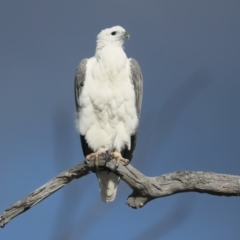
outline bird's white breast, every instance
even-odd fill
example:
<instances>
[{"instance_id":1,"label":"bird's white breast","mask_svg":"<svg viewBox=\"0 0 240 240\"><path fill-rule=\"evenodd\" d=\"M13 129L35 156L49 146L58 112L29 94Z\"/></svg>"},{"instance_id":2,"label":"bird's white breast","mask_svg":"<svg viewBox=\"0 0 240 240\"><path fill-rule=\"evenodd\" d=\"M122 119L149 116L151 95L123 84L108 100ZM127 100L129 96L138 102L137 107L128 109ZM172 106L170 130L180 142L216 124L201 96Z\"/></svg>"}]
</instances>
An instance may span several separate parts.
<instances>
[{"instance_id":1,"label":"bird's white breast","mask_svg":"<svg viewBox=\"0 0 240 240\"><path fill-rule=\"evenodd\" d=\"M108 47L102 50L94 57L89 59L87 63L86 77L83 89L79 101L81 108L78 118L78 127L81 135L85 135L87 141L91 148L95 151L100 148L121 150L125 144L130 148L130 137L136 130L138 123L138 119L135 106L135 96L133 86L131 82L131 77L130 64L122 48Z\"/></svg>"}]
</instances>

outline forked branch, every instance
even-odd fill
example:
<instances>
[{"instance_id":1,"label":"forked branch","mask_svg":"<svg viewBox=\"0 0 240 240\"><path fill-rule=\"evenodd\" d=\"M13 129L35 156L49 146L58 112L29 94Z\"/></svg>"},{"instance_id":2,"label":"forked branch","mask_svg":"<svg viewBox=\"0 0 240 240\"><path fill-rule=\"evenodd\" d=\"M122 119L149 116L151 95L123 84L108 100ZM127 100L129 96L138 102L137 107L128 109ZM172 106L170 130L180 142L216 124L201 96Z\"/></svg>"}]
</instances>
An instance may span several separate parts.
<instances>
[{"instance_id":1,"label":"forked branch","mask_svg":"<svg viewBox=\"0 0 240 240\"><path fill-rule=\"evenodd\" d=\"M127 203L130 207L135 208L143 207L148 202L156 198L167 196L182 192L193 192L206 193L221 196L240 196L240 176L229 175L206 172L180 171L162 175L157 177L148 177L144 175L132 166L130 164L127 166L120 165L115 171L115 159L106 163L104 159L98 161L98 168L102 169L106 168L114 172L118 175L132 188L133 192L127 199ZM12 205L7 209L3 213L0 217L0 226L4 227L10 220L34 206L64 186L73 180L84 176L91 172L95 172L96 168L93 161L88 164L84 162L63 172L50 181L34 191L21 200Z\"/></svg>"}]
</instances>

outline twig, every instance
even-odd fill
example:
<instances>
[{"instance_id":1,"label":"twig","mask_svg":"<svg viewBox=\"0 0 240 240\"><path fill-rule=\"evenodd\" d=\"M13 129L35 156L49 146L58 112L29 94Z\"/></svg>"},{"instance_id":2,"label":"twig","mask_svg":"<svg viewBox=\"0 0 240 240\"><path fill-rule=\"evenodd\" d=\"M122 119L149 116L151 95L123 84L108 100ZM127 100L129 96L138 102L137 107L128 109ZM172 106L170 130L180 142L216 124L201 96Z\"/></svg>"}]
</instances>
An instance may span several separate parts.
<instances>
[{"instance_id":1,"label":"twig","mask_svg":"<svg viewBox=\"0 0 240 240\"><path fill-rule=\"evenodd\" d=\"M127 199L127 203L130 207L135 208L143 207L148 202L156 198L167 196L182 192L193 192L206 193L221 196L240 196L240 176L229 175L206 172L180 171L162 175L157 177L148 177L144 175L132 166L130 164L127 166L120 165L115 171L115 160L106 163L104 159L100 159L98 163L98 168L102 169L106 168L114 172L118 175L132 188L133 192ZM12 205L7 209L3 213L0 217L0 227L4 227L10 220L34 206L64 186L74 179L80 178L88 174L90 171L95 172L94 160L88 164L84 162L63 172L50 181L34 191L21 200Z\"/></svg>"}]
</instances>

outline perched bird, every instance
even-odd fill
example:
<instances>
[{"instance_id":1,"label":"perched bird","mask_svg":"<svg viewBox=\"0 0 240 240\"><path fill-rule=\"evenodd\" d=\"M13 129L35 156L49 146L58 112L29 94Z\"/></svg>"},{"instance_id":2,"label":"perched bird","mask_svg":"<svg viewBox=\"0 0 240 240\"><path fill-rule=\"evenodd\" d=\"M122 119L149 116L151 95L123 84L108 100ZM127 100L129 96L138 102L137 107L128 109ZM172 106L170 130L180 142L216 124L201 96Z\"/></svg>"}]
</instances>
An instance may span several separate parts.
<instances>
[{"instance_id":1,"label":"perched bird","mask_svg":"<svg viewBox=\"0 0 240 240\"><path fill-rule=\"evenodd\" d=\"M126 164L130 162L133 156L133 152L136 144L137 132L142 101L142 95L143 87L141 70L136 60L132 58L127 58L123 48L124 41L129 38L129 34L120 25L102 30L97 36L95 56L81 61L78 66L75 77L75 98L77 110L77 119L76 123L80 136L82 148L87 161L93 159L98 160L99 156L107 152L111 157L117 160L116 166L121 161ZM120 177L109 171L98 170L96 173L99 183L102 201L107 202L113 201L115 198Z\"/></svg>"}]
</instances>

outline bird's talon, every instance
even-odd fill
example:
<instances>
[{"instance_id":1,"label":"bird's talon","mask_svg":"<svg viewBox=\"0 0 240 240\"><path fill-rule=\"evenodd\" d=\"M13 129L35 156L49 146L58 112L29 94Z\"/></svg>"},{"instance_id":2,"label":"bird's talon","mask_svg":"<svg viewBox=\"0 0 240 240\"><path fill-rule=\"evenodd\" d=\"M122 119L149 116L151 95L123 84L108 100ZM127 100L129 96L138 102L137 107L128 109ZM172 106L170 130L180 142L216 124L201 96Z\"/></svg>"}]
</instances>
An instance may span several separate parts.
<instances>
[{"instance_id":1,"label":"bird's talon","mask_svg":"<svg viewBox=\"0 0 240 240\"><path fill-rule=\"evenodd\" d=\"M122 162L123 166L125 166L129 164L129 160L122 157L121 153L116 151L112 153L111 154L109 158L110 160L115 159L116 159L115 167L114 168L114 172L119 166L120 162Z\"/></svg>"},{"instance_id":2,"label":"bird's talon","mask_svg":"<svg viewBox=\"0 0 240 240\"><path fill-rule=\"evenodd\" d=\"M106 152L101 152L97 155L99 156L103 156L105 153Z\"/></svg>"},{"instance_id":3,"label":"bird's talon","mask_svg":"<svg viewBox=\"0 0 240 240\"><path fill-rule=\"evenodd\" d=\"M126 161L123 165L123 166L127 166L129 163L129 161Z\"/></svg>"},{"instance_id":4,"label":"bird's talon","mask_svg":"<svg viewBox=\"0 0 240 240\"><path fill-rule=\"evenodd\" d=\"M99 157L104 155L105 153L105 151L101 149L100 149L96 152L92 153L88 155L87 155L85 160L87 164L90 164L90 161L93 161L96 168L98 169Z\"/></svg>"},{"instance_id":5,"label":"bird's talon","mask_svg":"<svg viewBox=\"0 0 240 240\"><path fill-rule=\"evenodd\" d=\"M85 161L88 165L90 163L88 158L86 156Z\"/></svg>"},{"instance_id":6,"label":"bird's talon","mask_svg":"<svg viewBox=\"0 0 240 240\"><path fill-rule=\"evenodd\" d=\"M113 169L113 171L116 171L117 169L119 167L115 165Z\"/></svg>"}]
</instances>

